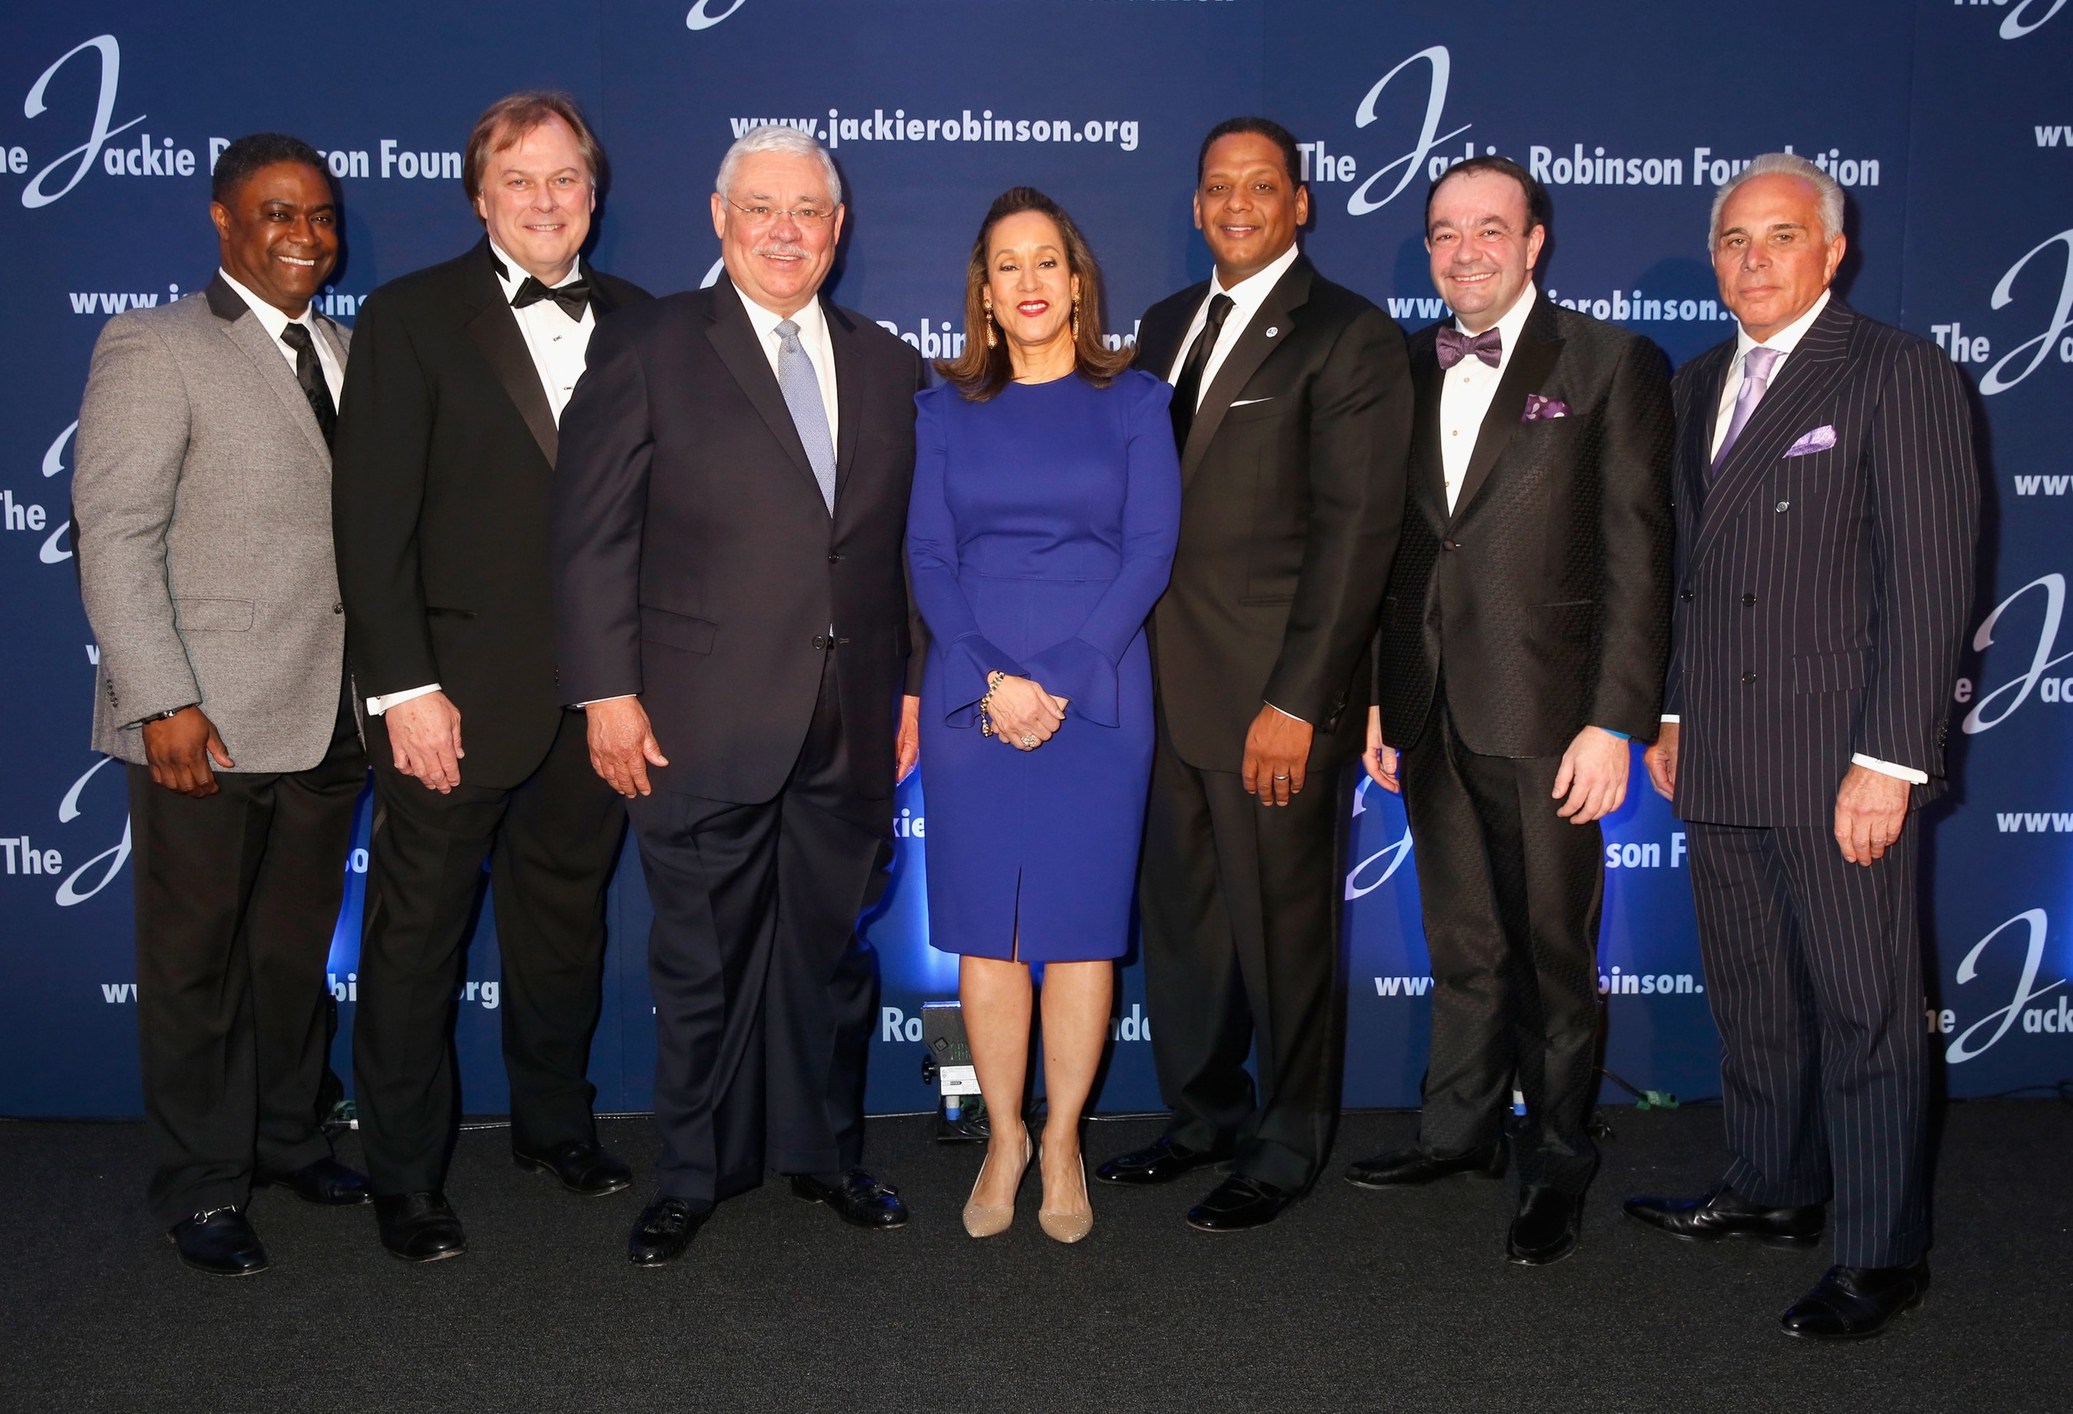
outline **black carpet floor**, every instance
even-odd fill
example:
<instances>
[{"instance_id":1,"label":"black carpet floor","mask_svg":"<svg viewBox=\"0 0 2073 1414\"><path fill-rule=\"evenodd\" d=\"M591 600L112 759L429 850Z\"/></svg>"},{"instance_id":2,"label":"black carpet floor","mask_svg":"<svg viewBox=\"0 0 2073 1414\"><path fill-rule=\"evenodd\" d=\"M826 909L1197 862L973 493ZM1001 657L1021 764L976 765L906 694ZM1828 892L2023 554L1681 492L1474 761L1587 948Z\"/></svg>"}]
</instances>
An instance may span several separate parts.
<instances>
[{"instance_id":1,"label":"black carpet floor","mask_svg":"<svg viewBox=\"0 0 2073 1414\"><path fill-rule=\"evenodd\" d=\"M1332 1177L1267 1230L1213 1238L1186 1230L1179 1215L1208 1182L1161 1191L1094 1189L1098 1226L1085 1244L1061 1248L1036 1229L1034 1176L1010 1234L979 1244L958 1225L978 1151L933 1144L918 1117L873 1122L869 1164L901 1187L917 1218L896 1234L853 1231L776 1183L724 1205L677 1266L639 1271L623 1260L623 1238L644 1193L581 1201L510 1165L502 1129L465 1133L448 1187L472 1242L464 1258L415 1268L377 1247L370 1209L323 1210L265 1191L250 1211L274 1258L270 1272L235 1282L185 1272L140 1208L145 1155L136 1125L0 1124L0 1408L12 1410L1311 1410L2065 1410L2073 1406L2073 1105L2009 1102L1951 1106L1941 1149L1930 1298L1882 1339L1844 1347L1810 1346L1781 1336L1775 1316L1822 1273L1825 1254L1677 1244L1621 1218L1623 1195L1701 1189L1721 1167L1718 1111L1616 1111L1580 1252L1546 1270L1510 1268L1501 1257L1511 1186L1464 1182L1392 1194L1361 1193ZM1339 1162L1411 1136L1411 1116L1351 1115L1340 1130ZM644 1120L607 1122L605 1140L647 1177L653 1137ZM1096 1122L1087 1147L1097 1156L1150 1139L1154 1122Z\"/></svg>"}]
</instances>

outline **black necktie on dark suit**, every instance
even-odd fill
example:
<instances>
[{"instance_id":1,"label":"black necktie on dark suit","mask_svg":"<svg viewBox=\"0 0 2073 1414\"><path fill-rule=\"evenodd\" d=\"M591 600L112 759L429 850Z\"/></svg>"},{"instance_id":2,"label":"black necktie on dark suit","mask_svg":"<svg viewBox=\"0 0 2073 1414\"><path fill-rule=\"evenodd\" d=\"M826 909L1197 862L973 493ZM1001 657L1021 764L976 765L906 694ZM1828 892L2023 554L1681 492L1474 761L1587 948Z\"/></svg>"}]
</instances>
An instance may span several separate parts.
<instances>
[{"instance_id":1,"label":"black necktie on dark suit","mask_svg":"<svg viewBox=\"0 0 2073 1414\"><path fill-rule=\"evenodd\" d=\"M1228 296L1219 291L1210 300L1204 327L1188 350L1174 387L1170 410L1177 446L1185 448L1200 397L1203 375L1222 326L1236 303Z\"/></svg>"},{"instance_id":2,"label":"black necktie on dark suit","mask_svg":"<svg viewBox=\"0 0 2073 1414\"><path fill-rule=\"evenodd\" d=\"M337 411L311 334L307 327L299 323L289 323L280 338L296 355L295 374L328 446L333 442L337 421Z\"/></svg>"}]
</instances>

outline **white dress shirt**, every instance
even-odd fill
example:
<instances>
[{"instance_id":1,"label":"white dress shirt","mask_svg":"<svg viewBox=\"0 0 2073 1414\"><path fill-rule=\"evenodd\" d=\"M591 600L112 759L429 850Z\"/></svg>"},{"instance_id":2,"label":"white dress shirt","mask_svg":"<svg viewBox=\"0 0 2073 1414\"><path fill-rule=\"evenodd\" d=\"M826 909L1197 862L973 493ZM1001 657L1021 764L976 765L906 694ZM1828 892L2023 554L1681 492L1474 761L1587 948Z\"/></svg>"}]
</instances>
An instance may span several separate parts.
<instances>
[{"instance_id":1,"label":"white dress shirt","mask_svg":"<svg viewBox=\"0 0 2073 1414\"><path fill-rule=\"evenodd\" d=\"M588 344L596 324L594 308L586 304L581 320L572 319L556 301L542 300L511 311L522 335L557 426L575 386L584 371ZM529 274L492 240L489 247L501 268L496 273L507 303L515 297ZM379 717L391 707L442 689L437 682L366 699L367 713ZM567 285L584 273L580 259L550 289Z\"/></svg>"},{"instance_id":2,"label":"white dress shirt","mask_svg":"<svg viewBox=\"0 0 2073 1414\"><path fill-rule=\"evenodd\" d=\"M1218 292L1232 299L1235 307L1227 314L1204 369L1197 396L1197 408L1240 335L1252 321L1269 293L1300 256L1297 246L1291 243L1290 248L1264 268L1225 290L1213 275L1210 289L1195 313L1176 350L1174 360L1166 375L1169 383L1176 381L1189 350L1206 322L1209 303Z\"/></svg>"},{"instance_id":3,"label":"white dress shirt","mask_svg":"<svg viewBox=\"0 0 2073 1414\"><path fill-rule=\"evenodd\" d=\"M777 325L789 317L798 327L800 341L814 368L827 419L831 447L839 447L839 403L831 339L824 311L817 297L790 316L777 314L757 304L737 283L735 287L773 372L777 376L782 337L777 331Z\"/></svg>"},{"instance_id":4,"label":"white dress shirt","mask_svg":"<svg viewBox=\"0 0 2073 1414\"><path fill-rule=\"evenodd\" d=\"M218 274L247 304L268 334L292 371L297 361L296 352L281 340L284 331L291 324L300 324L308 330L335 407L342 393L342 368L329 339L317 326L313 309L307 306L302 315L293 319L249 290L219 266Z\"/></svg>"},{"instance_id":5,"label":"white dress shirt","mask_svg":"<svg viewBox=\"0 0 2073 1414\"><path fill-rule=\"evenodd\" d=\"M1453 514L1484 421L1505 370L1514 355L1525 322L1537 298L1537 289L1530 280L1510 309L1495 323L1501 337L1500 363L1493 369L1473 355L1464 357L1443 375L1440 405L1441 452L1448 512ZM1464 334L1469 333L1456 318L1455 328Z\"/></svg>"},{"instance_id":6,"label":"white dress shirt","mask_svg":"<svg viewBox=\"0 0 2073 1414\"><path fill-rule=\"evenodd\" d=\"M1735 355L1716 410L1709 451L1716 457L1732 421L1734 406L1742 385L1748 352L1759 344L1776 351L1779 355L1773 362L1767 379L1765 393L1775 386L1783 368L1807 331L1829 304L1831 294L1825 289L1813 305L1798 318L1767 340L1758 341L1738 325ZM1855 753L1851 763L1919 785L1927 784L1929 778L1925 771ZM1679 716L1665 715L1662 720L1669 723L1679 722Z\"/></svg>"}]
</instances>

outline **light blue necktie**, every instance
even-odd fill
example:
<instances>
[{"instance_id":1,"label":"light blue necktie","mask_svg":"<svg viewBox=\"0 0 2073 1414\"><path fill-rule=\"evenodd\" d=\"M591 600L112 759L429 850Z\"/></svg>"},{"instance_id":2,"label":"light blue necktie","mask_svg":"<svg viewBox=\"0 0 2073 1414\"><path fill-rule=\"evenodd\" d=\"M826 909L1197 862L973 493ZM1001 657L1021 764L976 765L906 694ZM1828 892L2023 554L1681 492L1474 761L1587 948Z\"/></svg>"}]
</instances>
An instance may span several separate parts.
<instances>
[{"instance_id":1,"label":"light blue necktie","mask_svg":"<svg viewBox=\"0 0 2073 1414\"><path fill-rule=\"evenodd\" d=\"M835 486L835 463L832 439L816 371L801 342L797 323L787 318L775 327L781 338L778 373L781 390L821 490L824 502L832 515Z\"/></svg>"}]
</instances>

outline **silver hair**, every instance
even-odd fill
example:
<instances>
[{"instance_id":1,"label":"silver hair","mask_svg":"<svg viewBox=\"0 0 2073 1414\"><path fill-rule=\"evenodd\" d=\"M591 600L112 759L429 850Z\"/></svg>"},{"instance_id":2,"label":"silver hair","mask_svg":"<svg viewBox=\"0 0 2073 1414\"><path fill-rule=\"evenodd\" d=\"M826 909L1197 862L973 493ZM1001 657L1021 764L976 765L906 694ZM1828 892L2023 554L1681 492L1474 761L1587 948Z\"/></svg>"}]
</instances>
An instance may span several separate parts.
<instances>
[{"instance_id":1,"label":"silver hair","mask_svg":"<svg viewBox=\"0 0 2073 1414\"><path fill-rule=\"evenodd\" d=\"M1831 241L1843 230L1845 199L1843 188L1831 175L1809 160L1795 154L1775 152L1760 155L1716 190L1710 214L1707 243L1710 250L1717 235L1720 214L1729 197L1746 181L1763 175L1783 175L1803 179L1815 188L1824 243Z\"/></svg>"},{"instance_id":2,"label":"silver hair","mask_svg":"<svg viewBox=\"0 0 2073 1414\"><path fill-rule=\"evenodd\" d=\"M748 155L760 153L779 153L817 159L823 168L828 184L830 202L839 206L843 200L841 180L831 157L813 136L796 128L780 124L764 124L751 129L736 140L725 153L716 176L716 190L724 197L730 197L735 176L741 160Z\"/></svg>"}]
</instances>

